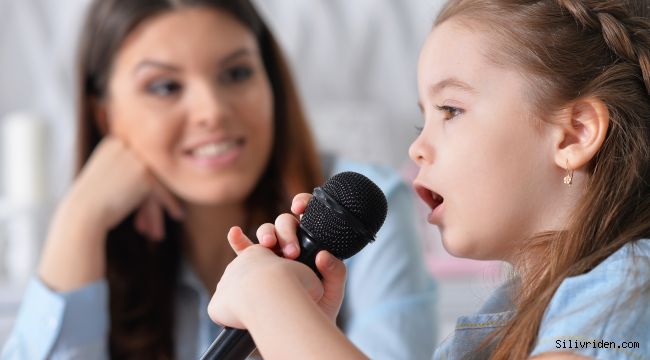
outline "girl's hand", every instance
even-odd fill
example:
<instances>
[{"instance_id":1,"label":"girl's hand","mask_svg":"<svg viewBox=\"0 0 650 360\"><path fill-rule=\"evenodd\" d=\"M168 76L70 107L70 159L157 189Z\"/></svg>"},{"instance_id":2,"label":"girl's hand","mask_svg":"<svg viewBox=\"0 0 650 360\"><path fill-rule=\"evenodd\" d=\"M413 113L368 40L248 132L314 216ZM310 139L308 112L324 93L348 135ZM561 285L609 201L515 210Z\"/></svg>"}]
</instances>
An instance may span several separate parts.
<instances>
[{"instance_id":1,"label":"girl's hand","mask_svg":"<svg viewBox=\"0 0 650 360\"><path fill-rule=\"evenodd\" d=\"M264 246L254 245L239 227L234 227L229 231L228 238L230 245L239 256L228 267L220 281L209 308L212 319L230 327L243 327L242 321L243 311L247 311L246 299L264 299L283 286L298 286L314 300L328 320L334 323L342 302L344 292L346 269L344 263L326 251L318 252L316 259L316 265L323 278L320 281L313 271L303 264L278 257L265 246L276 244L268 236L281 236L277 234L269 234L273 228L266 225L264 230L258 230L258 234L266 238ZM282 236L290 236L291 227L293 230L292 236L296 237L295 233L297 221L294 217L294 221L276 222L277 226L285 226ZM276 284L284 282L282 286ZM284 294L276 294L280 297Z\"/></svg>"},{"instance_id":2,"label":"girl's hand","mask_svg":"<svg viewBox=\"0 0 650 360\"><path fill-rule=\"evenodd\" d=\"M257 238L260 244L289 259L294 259L298 257L300 253L300 248L297 233L299 218L304 212L308 202L313 195L306 193L302 193L295 196L292 201L291 210L295 216L288 214L282 214L276 219L275 224L267 223L260 226L256 233Z\"/></svg>"},{"instance_id":3,"label":"girl's hand","mask_svg":"<svg viewBox=\"0 0 650 360\"><path fill-rule=\"evenodd\" d=\"M239 255L226 269L208 306L208 313L213 321L234 328L247 328L263 357L272 359L367 359L345 336L336 326L335 321L336 311L331 311L335 306L322 306L329 295L342 294L345 272L344 264L323 250L317 256L316 264L323 277L322 284L312 270L300 263L277 256L269 249L261 245L253 245L240 229L234 226L229 233L229 242ZM341 296L334 296L339 304Z\"/></svg>"}]
</instances>

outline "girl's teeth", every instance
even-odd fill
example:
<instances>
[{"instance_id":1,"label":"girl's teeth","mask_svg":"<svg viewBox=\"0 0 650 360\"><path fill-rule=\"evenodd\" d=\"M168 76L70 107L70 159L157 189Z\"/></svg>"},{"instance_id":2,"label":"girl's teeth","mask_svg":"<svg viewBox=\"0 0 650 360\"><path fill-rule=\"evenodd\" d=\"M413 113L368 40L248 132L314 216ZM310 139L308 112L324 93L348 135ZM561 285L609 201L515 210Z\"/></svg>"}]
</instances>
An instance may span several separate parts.
<instances>
[{"instance_id":1,"label":"girl's teeth","mask_svg":"<svg viewBox=\"0 0 650 360\"><path fill-rule=\"evenodd\" d=\"M229 142L215 143L207 144L196 149L192 151L192 155L199 157L203 157L218 156L223 154L230 150L237 145L235 141L227 141Z\"/></svg>"}]
</instances>

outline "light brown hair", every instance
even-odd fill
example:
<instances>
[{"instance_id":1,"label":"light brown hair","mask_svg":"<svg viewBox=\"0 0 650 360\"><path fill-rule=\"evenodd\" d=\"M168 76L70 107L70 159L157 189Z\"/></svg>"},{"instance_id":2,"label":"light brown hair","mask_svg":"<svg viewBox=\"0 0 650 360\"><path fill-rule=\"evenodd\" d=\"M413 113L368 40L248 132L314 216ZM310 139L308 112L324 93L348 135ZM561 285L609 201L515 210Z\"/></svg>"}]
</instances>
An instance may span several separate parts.
<instances>
[{"instance_id":1,"label":"light brown hair","mask_svg":"<svg viewBox=\"0 0 650 360\"><path fill-rule=\"evenodd\" d=\"M77 171L80 171L104 135L92 106L105 96L113 62L125 38L143 21L159 14L184 7L197 6L225 11L239 21L256 36L264 66L272 87L274 99L274 130L275 138L270 161L258 184L246 201L248 216L246 228L253 229L264 222L271 222L280 213L288 211L292 194L309 191L322 182L321 165L288 68L278 45L269 30L248 0L95 0L90 9L83 32L79 54L78 131ZM135 231L132 214L107 235L107 275L110 291L110 334L109 345L111 358L122 359L169 359L174 357L173 324L174 315L174 294L181 250L180 225L166 218L167 237L161 242L153 244Z\"/></svg>"},{"instance_id":2,"label":"light brown hair","mask_svg":"<svg viewBox=\"0 0 650 360\"><path fill-rule=\"evenodd\" d=\"M542 118L582 97L596 97L607 106L609 113L609 127L602 147L588 165L589 176L584 193L565 230L541 234L524 242L519 259L525 259L525 254L535 253L544 263L527 263L522 276L522 286L515 296L516 313L513 319L495 335L496 346L492 359L526 359L535 343L543 315L555 292L565 278L588 272L621 247L642 238L650 238L650 28L648 1L638 0L450 0L435 21L436 26L452 18L473 31L480 32L493 42L486 56L496 64L516 68L528 80L530 101Z\"/></svg>"}]
</instances>

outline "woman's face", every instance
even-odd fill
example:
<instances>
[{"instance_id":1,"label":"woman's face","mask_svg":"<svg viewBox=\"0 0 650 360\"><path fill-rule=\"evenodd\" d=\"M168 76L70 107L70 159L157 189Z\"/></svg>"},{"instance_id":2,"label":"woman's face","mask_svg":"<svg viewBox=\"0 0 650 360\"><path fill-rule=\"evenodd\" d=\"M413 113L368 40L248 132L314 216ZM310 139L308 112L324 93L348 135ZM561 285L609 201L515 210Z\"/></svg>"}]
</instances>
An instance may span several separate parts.
<instances>
[{"instance_id":1,"label":"woman's face","mask_svg":"<svg viewBox=\"0 0 650 360\"><path fill-rule=\"evenodd\" d=\"M189 8L165 13L153 17L140 24L127 38L114 59L107 100L103 103L111 134L123 139L136 154L171 191L187 202L205 204L236 204L245 199L252 190L265 169L269 159L273 143L273 96L255 37L247 28L230 15L222 11L205 8Z\"/></svg>"},{"instance_id":2,"label":"woman's face","mask_svg":"<svg viewBox=\"0 0 650 360\"><path fill-rule=\"evenodd\" d=\"M544 123L538 124L532 113L531 102L526 95L529 84L515 69L494 65L485 55L491 43L484 34L473 32L454 20L448 20L435 28L428 37L421 52L418 68L418 83L420 102L425 120L423 130L410 147L410 156L419 166L419 173L414 183L416 191L433 208L428 220L440 228L444 247L453 255L479 259L509 259L517 242L546 228L554 216L553 201L563 181L553 161L553 144Z\"/></svg>"}]
</instances>

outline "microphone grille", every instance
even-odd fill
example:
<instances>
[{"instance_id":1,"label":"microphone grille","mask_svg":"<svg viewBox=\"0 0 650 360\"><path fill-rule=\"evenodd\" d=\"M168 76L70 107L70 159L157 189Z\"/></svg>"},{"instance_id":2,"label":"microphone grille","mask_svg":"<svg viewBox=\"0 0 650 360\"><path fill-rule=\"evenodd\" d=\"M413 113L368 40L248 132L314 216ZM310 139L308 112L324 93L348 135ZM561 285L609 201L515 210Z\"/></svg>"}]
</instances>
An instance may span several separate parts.
<instances>
[{"instance_id":1,"label":"microphone grille","mask_svg":"<svg viewBox=\"0 0 650 360\"><path fill-rule=\"evenodd\" d=\"M383 224L387 211L387 201L381 189L365 176L354 172L342 172L329 179L321 188L355 217L373 237ZM321 248L327 250L335 256L341 259L346 259L355 254L368 244L372 239L362 235L349 223L314 197L311 197L301 221L301 225L308 230L319 243Z\"/></svg>"},{"instance_id":2,"label":"microphone grille","mask_svg":"<svg viewBox=\"0 0 650 360\"><path fill-rule=\"evenodd\" d=\"M332 177L321 187L340 204L354 215L361 223L365 225L367 230L374 235L382 226L387 214L387 201L384 194L378 186L364 175L354 172L342 172Z\"/></svg>"}]
</instances>

